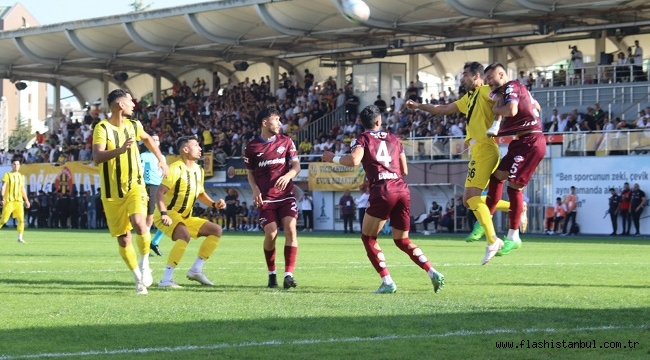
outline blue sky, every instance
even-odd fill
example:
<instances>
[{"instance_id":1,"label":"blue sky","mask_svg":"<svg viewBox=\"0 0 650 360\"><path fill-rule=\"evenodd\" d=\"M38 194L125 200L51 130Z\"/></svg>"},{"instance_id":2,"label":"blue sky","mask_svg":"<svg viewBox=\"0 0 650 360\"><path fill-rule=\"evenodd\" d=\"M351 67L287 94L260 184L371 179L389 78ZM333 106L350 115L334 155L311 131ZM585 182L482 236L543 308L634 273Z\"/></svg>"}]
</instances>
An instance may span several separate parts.
<instances>
[{"instance_id":1,"label":"blue sky","mask_svg":"<svg viewBox=\"0 0 650 360\"><path fill-rule=\"evenodd\" d=\"M18 2L23 5L32 16L42 25L52 24L121 14L128 13L133 10L131 4L133 0L101 1L75 0L64 0L60 1L50 0L19 0ZM193 0L159 0L151 1L143 0L144 5L150 5L149 10L152 10L198 3L206 2L206 0L201 1ZM74 98L68 98L72 94L65 88L61 88L61 95L65 102L76 102ZM53 87L48 85L48 100L51 104L53 100ZM13 6L16 2L4 3L5 6Z\"/></svg>"},{"instance_id":2,"label":"blue sky","mask_svg":"<svg viewBox=\"0 0 650 360\"><path fill-rule=\"evenodd\" d=\"M58 23L121 14L130 12L134 9L130 6L133 0L101 1L75 0L65 0L61 1L49 0L18 0L35 18L41 25ZM206 2L206 0L201 1L193 0L159 0L151 1L143 0L143 4L147 5L151 3L150 10L179 6L190 4ZM8 2L5 6L14 4L14 2Z\"/></svg>"}]
</instances>

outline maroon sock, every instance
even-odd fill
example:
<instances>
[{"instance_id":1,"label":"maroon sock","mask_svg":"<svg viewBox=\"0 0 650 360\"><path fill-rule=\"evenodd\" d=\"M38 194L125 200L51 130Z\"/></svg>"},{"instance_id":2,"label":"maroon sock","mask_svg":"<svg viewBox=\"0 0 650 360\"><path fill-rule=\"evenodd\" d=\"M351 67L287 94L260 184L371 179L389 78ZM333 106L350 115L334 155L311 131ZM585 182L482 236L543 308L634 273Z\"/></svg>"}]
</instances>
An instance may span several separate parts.
<instances>
[{"instance_id":1,"label":"maroon sock","mask_svg":"<svg viewBox=\"0 0 650 360\"><path fill-rule=\"evenodd\" d=\"M523 195L521 189L515 189L508 186L507 191L510 203L509 219L510 229L519 229L520 223L521 214L523 210Z\"/></svg>"},{"instance_id":2,"label":"maroon sock","mask_svg":"<svg viewBox=\"0 0 650 360\"><path fill-rule=\"evenodd\" d=\"M264 249L265 258L267 265L268 272L269 271L274 271L276 270L275 261L275 256L276 252L275 247L274 249L269 251L269 250Z\"/></svg>"},{"instance_id":3,"label":"maroon sock","mask_svg":"<svg viewBox=\"0 0 650 360\"><path fill-rule=\"evenodd\" d=\"M495 213L497 205L502 196L504 182L500 180L493 175L491 175L488 187L488 192L486 200L486 204L488 207L491 215Z\"/></svg>"},{"instance_id":4,"label":"maroon sock","mask_svg":"<svg viewBox=\"0 0 650 360\"><path fill-rule=\"evenodd\" d=\"M404 252L410 257L412 261L424 270L427 271L432 267L428 261L428 260L420 248L415 244L411 242L409 238L402 239L394 239L395 244L398 248Z\"/></svg>"},{"instance_id":5,"label":"maroon sock","mask_svg":"<svg viewBox=\"0 0 650 360\"><path fill-rule=\"evenodd\" d=\"M285 272L289 272L293 273L295 266L297 255L298 247L288 246L285 245L284 249L285 267Z\"/></svg>"},{"instance_id":6,"label":"maroon sock","mask_svg":"<svg viewBox=\"0 0 650 360\"><path fill-rule=\"evenodd\" d=\"M376 240L376 237L371 237L366 235L362 235L361 239L366 250L368 258L373 266L380 276L386 276L390 273L387 268L384 255L379 245Z\"/></svg>"}]
</instances>

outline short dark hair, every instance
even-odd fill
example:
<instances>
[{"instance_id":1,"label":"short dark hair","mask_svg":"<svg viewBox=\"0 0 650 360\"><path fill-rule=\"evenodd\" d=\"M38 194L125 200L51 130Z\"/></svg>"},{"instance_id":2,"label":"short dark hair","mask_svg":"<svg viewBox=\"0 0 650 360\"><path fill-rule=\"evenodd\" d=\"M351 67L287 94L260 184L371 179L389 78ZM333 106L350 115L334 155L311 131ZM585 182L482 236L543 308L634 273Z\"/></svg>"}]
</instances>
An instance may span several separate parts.
<instances>
[{"instance_id":1,"label":"short dark hair","mask_svg":"<svg viewBox=\"0 0 650 360\"><path fill-rule=\"evenodd\" d=\"M561 197L557 197L556 200L557 201L562 201L562 198Z\"/></svg>"},{"instance_id":2,"label":"short dark hair","mask_svg":"<svg viewBox=\"0 0 650 360\"><path fill-rule=\"evenodd\" d=\"M478 62L474 61L472 62L466 62L463 69L467 69L470 74L474 75L479 74L483 75L484 68L482 64Z\"/></svg>"},{"instance_id":3,"label":"short dark hair","mask_svg":"<svg viewBox=\"0 0 650 360\"><path fill-rule=\"evenodd\" d=\"M609 191L616 191L615 188L610 188Z\"/></svg>"},{"instance_id":4,"label":"short dark hair","mask_svg":"<svg viewBox=\"0 0 650 360\"><path fill-rule=\"evenodd\" d=\"M193 135L189 136L184 136L178 139L176 143L176 146L179 153L180 155L180 149L184 146L191 140L197 140L198 142L198 138L196 135Z\"/></svg>"},{"instance_id":5,"label":"short dark hair","mask_svg":"<svg viewBox=\"0 0 650 360\"><path fill-rule=\"evenodd\" d=\"M504 70L506 69L504 65L498 62L496 62L489 65L485 68L484 73L486 73L491 70L494 70L500 67L501 68Z\"/></svg>"},{"instance_id":6,"label":"short dark hair","mask_svg":"<svg viewBox=\"0 0 650 360\"><path fill-rule=\"evenodd\" d=\"M360 112L360 117L363 127L367 130L371 129L375 127L375 119L382 116L378 107L374 105L369 105Z\"/></svg>"},{"instance_id":7,"label":"short dark hair","mask_svg":"<svg viewBox=\"0 0 650 360\"><path fill-rule=\"evenodd\" d=\"M108 94L107 100L109 107L118 99L124 97L126 97L128 93L126 90L122 89L115 89Z\"/></svg>"},{"instance_id":8,"label":"short dark hair","mask_svg":"<svg viewBox=\"0 0 650 360\"><path fill-rule=\"evenodd\" d=\"M279 116L280 114L279 110L273 106L269 106L264 108L257 114L256 121L261 127L263 121L266 119L270 118L272 116Z\"/></svg>"}]
</instances>

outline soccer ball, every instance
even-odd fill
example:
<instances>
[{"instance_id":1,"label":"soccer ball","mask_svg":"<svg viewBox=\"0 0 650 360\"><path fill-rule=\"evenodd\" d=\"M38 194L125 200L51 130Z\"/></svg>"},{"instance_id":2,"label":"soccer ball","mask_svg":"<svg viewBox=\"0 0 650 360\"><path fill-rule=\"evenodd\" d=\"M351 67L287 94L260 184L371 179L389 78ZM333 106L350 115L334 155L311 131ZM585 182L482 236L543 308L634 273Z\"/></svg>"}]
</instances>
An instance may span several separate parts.
<instances>
[{"instance_id":1,"label":"soccer ball","mask_svg":"<svg viewBox=\"0 0 650 360\"><path fill-rule=\"evenodd\" d=\"M351 22L356 23L364 22L368 20L370 14L370 10L367 4L362 0L342 0L342 5L343 15L347 20Z\"/></svg>"}]
</instances>

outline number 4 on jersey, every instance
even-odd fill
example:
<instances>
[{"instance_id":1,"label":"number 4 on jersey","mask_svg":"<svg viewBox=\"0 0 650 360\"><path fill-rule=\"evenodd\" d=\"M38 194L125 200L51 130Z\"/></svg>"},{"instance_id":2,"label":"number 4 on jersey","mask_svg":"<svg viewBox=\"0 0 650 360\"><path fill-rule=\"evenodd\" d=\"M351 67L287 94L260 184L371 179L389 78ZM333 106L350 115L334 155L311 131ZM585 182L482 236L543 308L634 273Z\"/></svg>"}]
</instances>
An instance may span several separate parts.
<instances>
[{"instance_id":1,"label":"number 4 on jersey","mask_svg":"<svg viewBox=\"0 0 650 360\"><path fill-rule=\"evenodd\" d=\"M375 157L378 162L383 162L385 167L388 168L392 160L388 152L387 146L385 141L381 141L376 155Z\"/></svg>"}]
</instances>

